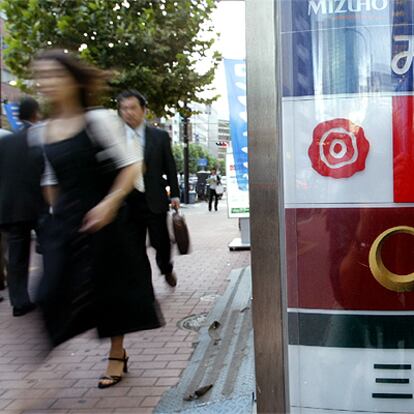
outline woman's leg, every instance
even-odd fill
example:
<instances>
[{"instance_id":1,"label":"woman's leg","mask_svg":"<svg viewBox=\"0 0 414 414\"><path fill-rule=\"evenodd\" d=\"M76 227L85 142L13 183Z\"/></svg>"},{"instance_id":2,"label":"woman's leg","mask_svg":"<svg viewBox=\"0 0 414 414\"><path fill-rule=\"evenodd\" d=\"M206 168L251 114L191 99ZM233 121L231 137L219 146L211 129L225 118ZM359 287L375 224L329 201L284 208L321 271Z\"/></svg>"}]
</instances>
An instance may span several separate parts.
<instances>
[{"instance_id":1,"label":"woman's leg","mask_svg":"<svg viewBox=\"0 0 414 414\"><path fill-rule=\"evenodd\" d=\"M124 337L125 336L117 336L111 338L111 342L110 355L108 356L115 358L122 358L124 353L123 343Z\"/></svg>"},{"instance_id":2,"label":"woman's leg","mask_svg":"<svg viewBox=\"0 0 414 414\"><path fill-rule=\"evenodd\" d=\"M218 205L219 195L215 192L217 191L214 191L215 197L215 203L214 208L215 206L215 211L219 210L218 209Z\"/></svg>"},{"instance_id":3,"label":"woman's leg","mask_svg":"<svg viewBox=\"0 0 414 414\"><path fill-rule=\"evenodd\" d=\"M109 386L114 382L110 377L121 377L126 367L126 359L127 357L123 345L124 336L117 336L111 338L111 346L109 354L108 366L105 375L106 378L102 378L99 383L104 386Z\"/></svg>"}]
</instances>

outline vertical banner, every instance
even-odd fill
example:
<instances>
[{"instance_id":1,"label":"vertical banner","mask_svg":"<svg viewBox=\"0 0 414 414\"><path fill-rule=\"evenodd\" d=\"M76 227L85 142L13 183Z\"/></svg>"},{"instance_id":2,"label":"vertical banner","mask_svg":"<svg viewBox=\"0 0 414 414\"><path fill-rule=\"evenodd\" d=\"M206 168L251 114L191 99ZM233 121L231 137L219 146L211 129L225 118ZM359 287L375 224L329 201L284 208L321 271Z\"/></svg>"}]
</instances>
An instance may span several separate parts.
<instances>
[{"instance_id":1,"label":"vertical banner","mask_svg":"<svg viewBox=\"0 0 414 414\"><path fill-rule=\"evenodd\" d=\"M14 131L18 131L21 127L23 125L18 116L18 104L14 103L7 103L3 105L6 113L7 119L9 123L13 130Z\"/></svg>"},{"instance_id":2,"label":"vertical banner","mask_svg":"<svg viewBox=\"0 0 414 414\"><path fill-rule=\"evenodd\" d=\"M225 70L226 76L230 118L230 129L232 146L234 158L234 162L238 186L241 191L248 191L248 152L247 129L246 87L246 67L245 60L224 59Z\"/></svg>"},{"instance_id":3,"label":"vertical banner","mask_svg":"<svg viewBox=\"0 0 414 414\"><path fill-rule=\"evenodd\" d=\"M414 404L414 249L414 103L413 65L414 49L413 0L283 0L279 3L281 15L283 156L286 234L290 399L292 413L348 412L412 413Z\"/></svg>"}]
</instances>

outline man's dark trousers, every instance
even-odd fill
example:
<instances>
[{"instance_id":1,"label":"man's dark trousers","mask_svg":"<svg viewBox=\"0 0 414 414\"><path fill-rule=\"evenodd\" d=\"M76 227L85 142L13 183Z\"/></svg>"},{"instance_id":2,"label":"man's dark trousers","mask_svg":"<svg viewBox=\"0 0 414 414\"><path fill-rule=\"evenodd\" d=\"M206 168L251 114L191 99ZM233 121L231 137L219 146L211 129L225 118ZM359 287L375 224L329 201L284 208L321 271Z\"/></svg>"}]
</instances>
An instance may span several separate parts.
<instances>
[{"instance_id":1,"label":"man's dark trousers","mask_svg":"<svg viewBox=\"0 0 414 414\"><path fill-rule=\"evenodd\" d=\"M218 209L218 196L215 190L216 189L209 189L209 210L210 212L212 208L213 198L215 199L214 204L215 211L219 210Z\"/></svg>"},{"instance_id":2,"label":"man's dark trousers","mask_svg":"<svg viewBox=\"0 0 414 414\"><path fill-rule=\"evenodd\" d=\"M171 244L167 224L167 212L154 213L150 209L146 201L144 193L134 190L129 196L128 201L130 212L130 217L134 224L134 232L138 246L145 246L147 233L148 231L151 245L156 251L156 261L161 273L165 275L171 273L173 269L173 265L171 261Z\"/></svg>"},{"instance_id":3,"label":"man's dark trousers","mask_svg":"<svg viewBox=\"0 0 414 414\"><path fill-rule=\"evenodd\" d=\"M13 223L5 228L7 237L8 251L8 275L7 279L10 296L10 300L13 307L18 308L23 308L27 306L31 303L28 293L28 279L32 230L35 226L34 222Z\"/></svg>"}]
</instances>

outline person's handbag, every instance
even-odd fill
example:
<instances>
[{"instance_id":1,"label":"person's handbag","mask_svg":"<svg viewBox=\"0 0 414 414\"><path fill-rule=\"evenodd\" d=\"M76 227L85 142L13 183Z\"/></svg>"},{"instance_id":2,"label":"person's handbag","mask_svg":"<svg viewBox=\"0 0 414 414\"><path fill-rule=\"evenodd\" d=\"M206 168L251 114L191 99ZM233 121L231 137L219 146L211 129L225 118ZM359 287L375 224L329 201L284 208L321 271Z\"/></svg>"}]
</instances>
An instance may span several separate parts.
<instances>
[{"instance_id":1,"label":"person's handbag","mask_svg":"<svg viewBox=\"0 0 414 414\"><path fill-rule=\"evenodd\" d=\"M178 211L174 211L172 215L172 225L174 237L176 242L179 253L182 255L188 254L190 249L190 239L187 225L184 217Z\"/></svg>"},{"instance_id":2,"label":"person's handbag","mask_svg":"<svg viewBox=\"0 0 414 414\"><path fill-rule=\"evenodd\" d=\"M224 192L224 187L220 184L217 185L215 190L217 195L222 195Z\"/></svg>"}]
</instances>

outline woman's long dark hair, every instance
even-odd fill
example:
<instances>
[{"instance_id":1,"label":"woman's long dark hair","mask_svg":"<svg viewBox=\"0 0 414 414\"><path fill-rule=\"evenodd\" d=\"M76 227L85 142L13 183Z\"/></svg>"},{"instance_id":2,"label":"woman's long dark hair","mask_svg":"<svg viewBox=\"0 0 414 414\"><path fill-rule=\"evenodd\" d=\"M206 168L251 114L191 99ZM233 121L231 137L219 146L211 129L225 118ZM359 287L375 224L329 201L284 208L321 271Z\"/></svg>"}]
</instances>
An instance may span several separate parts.
<instances>
[{"instance_id":1,"label":"woman's long dark hair","mask_svg":"<svg viewBox=\"0 0 414 414\"><path fill-rule=\"evenodd\" d=\"M99 104L100 98L107 84L108 76L109 74L89 64L82 60L74 54L60 49L51 49L49 50L45 50L36 55L35 61L42 60L52 60L56 61L64 67L71 75L79 85L79 96L81 104L85 109Z\"/></svg>"}]
</instances>

